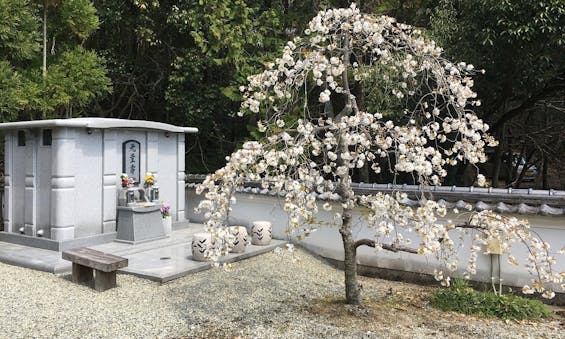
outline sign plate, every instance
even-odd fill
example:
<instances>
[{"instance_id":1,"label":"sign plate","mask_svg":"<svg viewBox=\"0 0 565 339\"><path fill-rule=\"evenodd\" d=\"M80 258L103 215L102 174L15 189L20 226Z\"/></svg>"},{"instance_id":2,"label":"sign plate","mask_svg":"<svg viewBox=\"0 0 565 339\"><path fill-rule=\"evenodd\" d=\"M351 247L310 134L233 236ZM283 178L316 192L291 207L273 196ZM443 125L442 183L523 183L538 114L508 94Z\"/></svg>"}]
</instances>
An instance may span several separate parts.
<instances>
[{"instance_id":1,"label":"sign plate","mask_svg":"<svg viewBox=\"0 0 565 339\"><path fill-rule=\"evenodd\" d=\"M137 185L140 181L140 142L135 140L128 140L123 143L123 173L127 174L129 178L132 178Z\"/></svg>"}]
</instances>

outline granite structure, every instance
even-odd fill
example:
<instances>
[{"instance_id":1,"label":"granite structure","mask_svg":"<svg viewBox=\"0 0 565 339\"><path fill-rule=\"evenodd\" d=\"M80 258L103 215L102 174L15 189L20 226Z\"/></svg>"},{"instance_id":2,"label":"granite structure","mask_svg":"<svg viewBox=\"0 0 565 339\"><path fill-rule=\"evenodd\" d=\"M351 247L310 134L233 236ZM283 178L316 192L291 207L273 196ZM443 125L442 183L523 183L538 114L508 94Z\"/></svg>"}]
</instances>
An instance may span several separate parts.
<instances>
[{"instance_id":1,"label":"granite structure","mask_svg":"<svg viewBox=\"0 0 565 339\"><path fill-rule=\"evenodd\" d=\"M146 121L98 118L75 118L5 123L0 124L0 128L5 138L5 180L3 208L4 231L0 233L0 241L8 241L48 249L56 250L110 241L116 237L116 230L118 197L122 194L120 175L126 173L135 180L136 185L141 185L146 172L155 173L160 193L160 198L171 205L170 212L174 222L185 222L185 133L196 133L198 129Z\"/></svg>"}]
</instances>

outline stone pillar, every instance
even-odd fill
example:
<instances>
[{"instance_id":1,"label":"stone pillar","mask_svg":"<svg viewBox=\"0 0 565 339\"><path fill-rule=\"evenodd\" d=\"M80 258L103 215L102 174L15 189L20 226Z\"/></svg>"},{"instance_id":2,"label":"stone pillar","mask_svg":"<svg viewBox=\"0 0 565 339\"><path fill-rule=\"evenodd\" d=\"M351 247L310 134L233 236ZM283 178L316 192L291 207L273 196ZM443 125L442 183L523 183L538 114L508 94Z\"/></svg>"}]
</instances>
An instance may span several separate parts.
<instances>
[{"instance_id":1,"label":"stone pillar","mask_svg":"<svg viewBox=\"0 0 565 339\"><path fill-rule=\"evenodd\" d=\"M76 195L75 188L75 171L76 131L69 128L54 128L52 139L52 167L51 190L51 239L61 241L74 239L76 218L75 215L76 208L81 206L75 206Z\"/></svg>"},{"instance_id":2,"label":"stone pillar","mask_svg":"<svg viewBox=\"0 0 565 339\"><path fill-rule=\"evenodd\" d=\"M13 182L12 184L13 176L13 148L16 142L15 137L16 133L13 131L7 131L5 134L5 142L4 146L5 150L4 157L4 190L2 211L3 215L4 232L14 232L13 219Z\"/></svg>"},{"instance_id":3,"label":"stone pillar","mask_svg":"<svg viewBox=\"0 0 565 339\"><path fill-rule=\"evenodd\" d=\"M177 210L176 221L185 221L185 135L182 133L177 133L177 197L176 202Z\"/></svg>"},{"instance_id":4,"label":"stone pillar","mask_svg":"<svg viewBox=\"0 0 565 339\"><path fill-rule=\"evenodd\" d=\"M24 190L24 202L23 206L24 210L24 234L30 236L35 236L37 228L37 140L34 130L28 130L26 133L26 145L25 150L26 154L24 170L25 171Z\"/></svg>"},{"instance_id":5,"label":"stone pillar","mask_svg":"<svg viewBox=\"0 0 565 339\"><path fill-rule=\"evenodd\" d=\"M147 131L146 150L146 171L151 172L156 176L157 182L157 187L159 184L159 179L157 175L158 171L158 154L159 136L157 132ZM144 177L144 173L141 175Z\"/></svg>"},{"instance_id":6,"label":"stone pillar","mask_svg":"<svg viewBox=\"0 0 565 339\"><path fill-rule=\"evenodd\" d=\"M115 170L121 166L118 163L118 156L117 134L115 130L108 129L102 130L103 146L103 176L102 180L103 184L102 199L103 216L102 229L102 233L107 233L116 232L116 220L117 200L118 188L117 189L118 174Z\"/></svg>"}]
</instances>

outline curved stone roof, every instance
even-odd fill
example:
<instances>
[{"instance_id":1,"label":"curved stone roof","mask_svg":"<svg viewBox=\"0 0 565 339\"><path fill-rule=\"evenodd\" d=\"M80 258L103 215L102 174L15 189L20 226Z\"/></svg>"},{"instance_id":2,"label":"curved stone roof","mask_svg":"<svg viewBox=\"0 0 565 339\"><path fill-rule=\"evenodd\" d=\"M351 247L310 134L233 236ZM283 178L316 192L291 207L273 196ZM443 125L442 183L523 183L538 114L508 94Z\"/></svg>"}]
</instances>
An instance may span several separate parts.
<instances>
[{"instance_id":1,"label":"curved stone roof","mask_svg":"<svg viewBox=\"0 0 565 339\"><path fill-rule=\"evenodd\" d=\"M429 198L436 200L450 208L456 207L462 209L470 205L477 211L492 210L502 213L535 214L558 216L565 216L565 191L557 190L513 189L443 186L400 185L353 183L352 188L357 194L373 194L379 192L389 193L398 192L408 193L408 198L403 202L409 205L414 206L421 203L416 197L425 194ZM244 193L268 195L276 195L277 193L268 189L259 188L256 184L250 183L243 189ZM205 175L187 175L187 187L194 187L204 179Z\"/></svg>"},{"instance_id":2,"label":"curved stone roof","mask_svg":"<svg viewBox=\"0 0 565 339\"><path fill-rule=\"evenodd\" d=\"M63 127L86 128L104 129L117 128L150 129L166 131L176 133L198 133L198 129L194 127L183 127L157 122L141 120L116 119L110 118L83 117L85 118L56 119L46 120L23 121L4 123L0 123L0 130L35 128Z\"/></svg>"}]
</instances>

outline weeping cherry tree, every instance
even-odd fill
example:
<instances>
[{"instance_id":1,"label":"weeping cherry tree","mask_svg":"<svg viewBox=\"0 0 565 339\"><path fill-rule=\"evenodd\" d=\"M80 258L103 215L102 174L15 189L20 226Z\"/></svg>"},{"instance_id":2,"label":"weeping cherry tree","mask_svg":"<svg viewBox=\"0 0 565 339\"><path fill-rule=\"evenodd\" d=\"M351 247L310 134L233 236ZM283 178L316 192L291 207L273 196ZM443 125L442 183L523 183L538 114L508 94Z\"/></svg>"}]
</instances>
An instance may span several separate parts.
<instances>
[{"instance_id":1,"label":"weeping cherry tree","mask_svg":"<svg viewBox=\"0 0 565 339\"><path fill-rule=\"evenodd\" d=\"M356 169L369 168L376 173L387 171L394 175L406 172L422 185L439 185L447 174L446 167L462 162L476 164L486 161L484 147L496 145L496 141L486 133L488 126L474 114L473 107L481 104L472 89L475 70L471 64L449 62L442 57L442 49L416 29L385 16L377 17L361 13L353 4L350 8L322 10L310 23L304 35L287 43L280 58L269 64L264 72L250 77L248 85L241 88L243 96L240 115L253 114L258 116L257 130L265 135L260 140L247 142L229 157L225 166L207 177L196 191L206 195L197 210L205 213L207 227L217 239L219 244L211 255L213 260L229 250L229 214L237 192L249 181L257 182L284 197L284 209L289 215L288 234L295 239L306 236L319 226L316 216L321 208L332 212L343 242L346 299L349 304L360 304L360 292L357 280L356 253L359 246L371 246L377 251L407 252L422 255L436 255L446 270L436 270L436 279L449 286L449 272L463 265L467 277L475 273L478 255L485 251L486 244L496 240L510 263L519 264L511 252L512 246L521 243L528 247L530 255L524 263L533 276L531 286L524 286L524 292L538 292L549 298L555 295L551 287L563 287L564 273L554 271L555 258L549 251L549 245L530 233L526 222L485 211L473 214L462 223L441 223L437 220L446 214L446 207L421 194L421 203L415 208L405 205L406 193L358 195L351 189L352 175ZM355 239L352 233L352 211L356 208L364 209L363 217L376 236L370 239ZM460 243L458 231L471 237L470 258L460 265L457 253ZM419 236L419 244L414 244L402 235L410 231ZM479 174L478 183L483 185L485 178Z\"/></svg>"}]
</instances>

